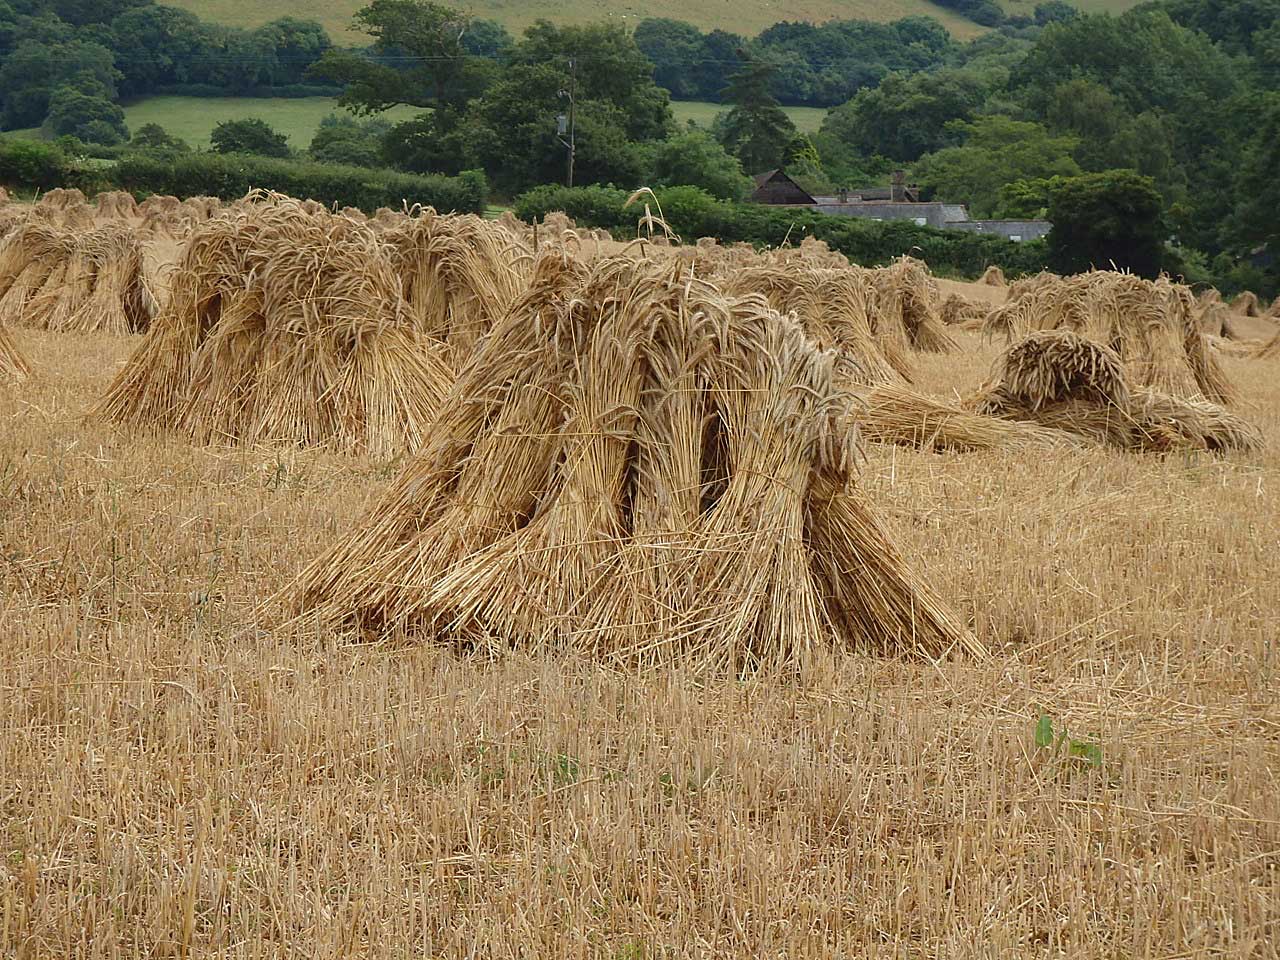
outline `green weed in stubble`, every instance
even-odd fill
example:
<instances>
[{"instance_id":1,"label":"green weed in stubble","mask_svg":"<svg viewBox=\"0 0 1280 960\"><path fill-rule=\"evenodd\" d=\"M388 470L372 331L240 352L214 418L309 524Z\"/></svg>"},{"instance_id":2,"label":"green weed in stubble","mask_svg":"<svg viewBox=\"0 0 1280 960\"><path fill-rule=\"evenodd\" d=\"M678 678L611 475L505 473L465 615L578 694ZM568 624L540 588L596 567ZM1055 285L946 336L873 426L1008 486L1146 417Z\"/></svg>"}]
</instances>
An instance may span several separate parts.
<instances>
[{"instance_id":1,"label":"green weed in stubble","mask_svg":"<svg viewBox=\"0 0 1280 960\"><path fill-rule=\"evenodd\" d=\"M1046 751L1051 758L1061 761L1080 763L1092 767L1101 767L1103 763L1103 751L1096 734L1089 734L1086 739L1079 739L1070 735L1064 722L1056 732L1053 719L1049 714L1042 713L1035 727L1034 738L1037 747L1042 751Z\"/></svg>"}]
</instances>

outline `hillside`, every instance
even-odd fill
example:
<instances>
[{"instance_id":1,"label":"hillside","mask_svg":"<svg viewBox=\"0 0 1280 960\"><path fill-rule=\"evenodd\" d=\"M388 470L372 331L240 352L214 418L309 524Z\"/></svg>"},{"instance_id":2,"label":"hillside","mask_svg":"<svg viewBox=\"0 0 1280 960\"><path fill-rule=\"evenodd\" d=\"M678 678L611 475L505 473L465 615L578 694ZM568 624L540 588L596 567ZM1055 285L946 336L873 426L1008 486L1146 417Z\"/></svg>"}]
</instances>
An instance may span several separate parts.
<instances>
[{"instance_id":1,"label":"hillside","mask_svg":"<svg viewBox=\"0 0 1280 960\"><path fill-rule=\"evenodd\" d=\"M721 0L702 0L692 3L669 0L613 3L606 0L571 0L562 3L551 0L480 0L459 5L478 17L497 20L516 32L540 18L562 22L594 22L617 19L632 23L648 17L669 17L687 21L705 30L715 28L752 36L780 20L823 22L832 19L862 19L885 22L908 16L928 15L942 22L956 37L964 39L984 33L985 29L927 0L793 0L784 6L767 0L745 0L736 4ZM351 16L366 0L315 0L306 3L295 0L266 4L243 0L168 0L173 6L184 7L206 19L250 28L286 15L319 20L339 42L357 40L363 35L351 31ZM1109 3L1113 0L1091 0L1096 3Z\"/></svg>"}]
</instances>

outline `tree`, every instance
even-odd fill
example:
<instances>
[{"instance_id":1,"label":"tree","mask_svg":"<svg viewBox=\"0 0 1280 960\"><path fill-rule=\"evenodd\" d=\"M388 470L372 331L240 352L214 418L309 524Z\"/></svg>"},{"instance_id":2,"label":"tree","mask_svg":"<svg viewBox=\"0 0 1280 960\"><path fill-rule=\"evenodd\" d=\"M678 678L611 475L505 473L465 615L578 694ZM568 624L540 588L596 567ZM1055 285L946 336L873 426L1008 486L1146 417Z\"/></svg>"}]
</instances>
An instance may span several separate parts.
<instances>
[{"instance_id":1,"label":"tree","mask_svg":"<svg viewBox=\"0 0 1280 960\"><path fill-rule=\"evenodd\" d=\"M287 136L276 131L264 121L255 118L220 122L216 125L210 137L212 149L219 153L244 153L275 157L288 157L290 153Z\"/></svg>"},{"instance_id":2,"label":"tree","mask_svg":"<svg viewBox=\"0 0 1280 960\"><path fill-rule=\"evenodd\" d=\"M650 180L654 186L690 185L699 187L718 199L741 200L751 190L752 181L744 174L741 164L705 131L692 130L654 144L650 161L651 169Z\"/></svg>"},{"instance_id":3,"label":"tree","mask_svg":"<svg viewBox=\"0 0 1280 960\"><path fill-rule=\"evenodd\" d=\"M764 61L746 59L744 53L742 67L729 77L728 84L722 93L724 101L733 105L720 123L719 138L724 148L740 160L745 170L754 174L782 166L788 149L797 135L795 126L770 92L770 86L776 71L774 65Z\"/></svg>"},{"instance_id":4,"label":"tree","mask_svg":"<svg viewBox=\"0 0 1280 960\"><path fill-rule=\"evenodd\" d=\"M268 23L254 31L255 35L267 43L274 52L277 69L271 81L276 85L298 84L303 81L307 72L332 46L330 38L322 25L315 21L284 17Z\"/></svg>"},{"instance_id":5,"label":"tree","mask_svg":"<svg viewBox=\"0 0 1280 960\"><path fill-rule=\"evenodd\" d=\"M0 128L32 127L41 124L47 115L53 90L66 86L87 95L114 101L120 73L115 69L112 51L100 44L77 40L48 44L34 40L22 40L0 67Z\"/></svg>"},{"instance_id":6,"label":"tree","mask_svg":"<svg viewBox=\"0 0 1280 960\"><path fill-rule=\"evenodd\" d=\"M163 154L187 153L191 150L189 146L183 139L172 136L160 126L154 123L147 123L135 130L130 141L130 146L137 150Z\"/></svg>"},{"instance_id":7,"label":"tree","mask_svg":"<svg viewBox=\"0 0 1280 960\"><path fill-rule=\"evenodd\" d=\"M822 132L845 144L863 156L882 155L898 161L913 162L924 154L947 146L954 135L947 132L946 123L955 120L970 120L975 116L990 92L994 78L969 70L942 69L932 73L890 74L874 89L860 91L851 101L829 112L823 123Z\"/></svg>"},{"instance_id":8,"label":"tree","mask_svg":"<svg viewBox=\"0 0 1280 960\"><path fill-rule=\"evenodd\" d=\"M1048 214L1053 226L1047 239L1050 265L1062 274L1086 271L1092 267L1126 269L1145 277L1156 277L1164 262L1165 230L1162 216L1163 200L1150 178L1126 170L1115 170L1063 179L1052 186L1049 198Z\"/></svg>"},{"instance_id":9,"label":"tree","mask_svg":"<svg viewBox=\"0 0 1280 960\"><path fill-rule=\"evenodd\" d=\"M1000 189L1013 181L1058 176L1078 176L1082 171L1071 155L1076 143L1071 137L1054 137L1040 124L1018 121L1002 116L981 117L971 122L953 121L948 129L964 139L963 146L949 147L924 156L913 168L913 178L937 200L967 203L975 217L984 218L1001 214Z\"/></svg>"},{"instance_id":10,"label":"tree","mask_svg":"<svg viewBox=\"0 0 1280 960\"><path fill-rule=\"evenodd\" d=\"M311 157L320 162L373 167L382 166L382 140L392 126L382 118L362 121L350 116L331 114L322 120L308 150Z\"/></svg>"},{"instance_id":11,"label":"tree","mask_svg":"<svg viewBox=\"0 0 1280 960\"><path fill-rule=\"evenodd\" d=\"M1245 146L1234 193L1238 200L1233 215L1235 229L1243 247L1266 244L1274 251L1280 252L1280 182L1276 175L1280 167L1280 92L1261 98L1254 111L1253 135Z\"/></svg>"},{"instance_id":12,"label":"tree","mask_svg":"<svg viewBox=\"0 0 1280 960\"><path fill-rule=\"evenodd\" d=\"M699 99L701 91L693 68L703 56L703 35L695 26L681 21L664 18L643 19L637 26L633 36L638 49L654 64L654 80L660 86L668 90L674 99L685 100Z\"/></svg>"},{"instance_id":13,"label":"tree","mask_svg":"<svg viewBox=\"0 0 1280 960\"><path fill-rule=\"evenodd\" d=\"M114 145L129 139L123 109L103 97L86 94L72 87L59 87L50 97L49 110L44 127L56 136L72 136L87 143Z\"/></svg>"},{"instance_id":14,"label":"tree","mask_svg":"<svg viewBox=\"0 0 1280 960\"><path fill-rule=\"evenodd\" d=\"M335 81L346 86L339 103L359 113L377 113L398 105L461 108L485 89L493 77L496 65L470 54L463 42L472 20L458 10L427 0L375 0L355 14L356 24L374 39L368 56L348 50L329 50L310 70L311 75Z\"/></svg>"},{"instance_id":15,"label":"tree","mask_svg":"<svg viewBox=\"0 0 1280 960\"><path fill-rule=\"evenodd\" d=\"M191 82L193 61L211 56L210 37L199 19L190 12L166 6L153 5L130 9L113 19L110 26L111 47L122 67L121 95L128 97L143 96L161 86ZM139 50L145 51L145 56L136 55Z\"/></svg>"}]
</instances>

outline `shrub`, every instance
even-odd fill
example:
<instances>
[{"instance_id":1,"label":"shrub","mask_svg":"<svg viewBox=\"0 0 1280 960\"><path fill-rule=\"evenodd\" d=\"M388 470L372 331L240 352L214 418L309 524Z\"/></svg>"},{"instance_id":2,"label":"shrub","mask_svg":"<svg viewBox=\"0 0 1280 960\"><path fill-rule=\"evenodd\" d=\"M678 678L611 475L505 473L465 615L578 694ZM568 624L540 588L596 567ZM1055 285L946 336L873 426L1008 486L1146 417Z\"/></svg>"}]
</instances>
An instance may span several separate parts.
<instances>
[{"instance_id":1,"label":"shrub","mask_svg":"<svg viewBox=\"0 0 1280 960\"><path fill-rule=\"evenodd\" d=\"M161 193L180 197L206 195L235 200L255 188L268 189L330 205L355 206L369 213L383 206L398 208L404 203L434 206L440 212L482 212L489 191L483 173L468 170L455 177L406 174L388 170L334 165L233 154L194 154L165 157L134 154L122 158L109 173L118 187L138 194Z\"/></svg>"},{"instance_id":2,"label":"shrub","mask_svg":"<svg viewBox=\"0 0 1280 960\"><path fill-rule=\"evenodd\" d=\"M18 186L39 188L43 190L65 185L68 169L68 161L62 150L56 145L20 139L0 139L0 183Z\"/></svg>"},{"instance_id":3,"label":"shrub","mask_svg":"<svg viewBox=\"0 0 1280 960\"><path fill-rule=\"evenodd\" d=\"M765 247L799 243L807 234L823 240L854 262L865 265L882 264L907 253L926 259L934 271L976 277L994 263L1011 275L1034 273L1044 267L1046 254L1044 242L1013 243L998 237L920 227L909 221L878 221L827 215L811 210L781 210L762 205L718 200L696 187L661 188L655 194L670 228L687 242L708 235L726 243L742 241ZM639 208L622 208L628 194L615 188L542 186L519 196L513 204L517 216L529 221L556 210L564 212L583 226L608 228L620 237L634 235L641 212Z\"/></svg>"}]
</instances>

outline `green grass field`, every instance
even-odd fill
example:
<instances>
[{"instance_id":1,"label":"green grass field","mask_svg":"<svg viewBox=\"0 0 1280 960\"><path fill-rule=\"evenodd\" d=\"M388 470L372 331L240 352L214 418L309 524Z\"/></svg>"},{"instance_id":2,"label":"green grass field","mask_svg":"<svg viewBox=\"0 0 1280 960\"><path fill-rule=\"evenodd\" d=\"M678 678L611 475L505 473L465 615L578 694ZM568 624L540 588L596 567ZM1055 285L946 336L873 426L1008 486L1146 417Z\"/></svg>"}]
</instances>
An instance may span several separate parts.
<instances>
[{"instance_id":1,"label":"green grass field","mask_svg":"<svg viewBox=\"0 0 1280 960\"><path fill-rule=\"evenodd\" d=\"M156 123L172 135L180 137L194 148L207 149L212 131L218 122L250 118L261 119L288 136L291 148L306 150L322 119L331 113L343 111L335 99L319 97L294 99L270 98L205 98L162 96L139 101L125 107L126 120L131 132L148 123ZM690 119L709 129L716 114L726 108L722 105L706 102L681 102L672 103L673 113L679 125ZM826 112L823 108L787 107L786 111L801 132L813 132L818 129ZM390 110L385 116L394 121L411 118L418 110L406 107ZM39 129L8 131L7 136L40 137Z\"/></svg>"},{"instance_id":2,"label":"green grass field","mask_svg":"<svg viewBox=\"0 0 1280 960\"><path fill-rule=\"evenodd\" d=\"M958 38L970 38L987 30L927 0L791 0L785 6L766 0L748 0L731 4L721 0L701 0L691 3L674 0L646 0L644 4L606 0L476 0L461 7L476 17L498 20L517 33L540 18L563 24L608 21L632 24L649 17L668 17L692 23L705 30L719 28L751 37L781 20L819 22L834 19L861 19L885 22L909 16L928 15L940 21ZM251 0L169 0L171 5L185 8L205 19L250 28L287 15L320 21L338 42L368 41L364 36L351 30L353 12L366 5L367 0L313 0L265 4Z\"/></svg>"},{"instance_id":3,"label":"green grass field","mask_svg":"<svg viewBox=\"0 0 1280 960\"><path fill-rule=\"evenodd\" d=\"M717 114L728 108L721 104L693 101L677 101L672 103L673 113L678 123L682 124L687 120L692 120L703 127L709 128ZM812 133L818 130L827 112L825 108L811 107L783 107L785 111L799 130L803 133Z\"/></svg>"},{"instance_id":4,"label":"green grass field","mask_svg":"<svg viewBox=\"0 0 1280 960\"><path fill-rule=\"evenodd\" d=\"M342 112L335 99L319 97L295 99L257 98L201 98L164 96L145 99L125 107L126 122L132 132L146 123L157 123L172 135L180 137L196 148L207 148L212 131L218 122L250 118L261 119L289 137L290 147L305 151L323 118L334 112ZM406 119L418 112L411 108L396 108L386 114L392 121Z\"/></svg>"}]
</instances>

